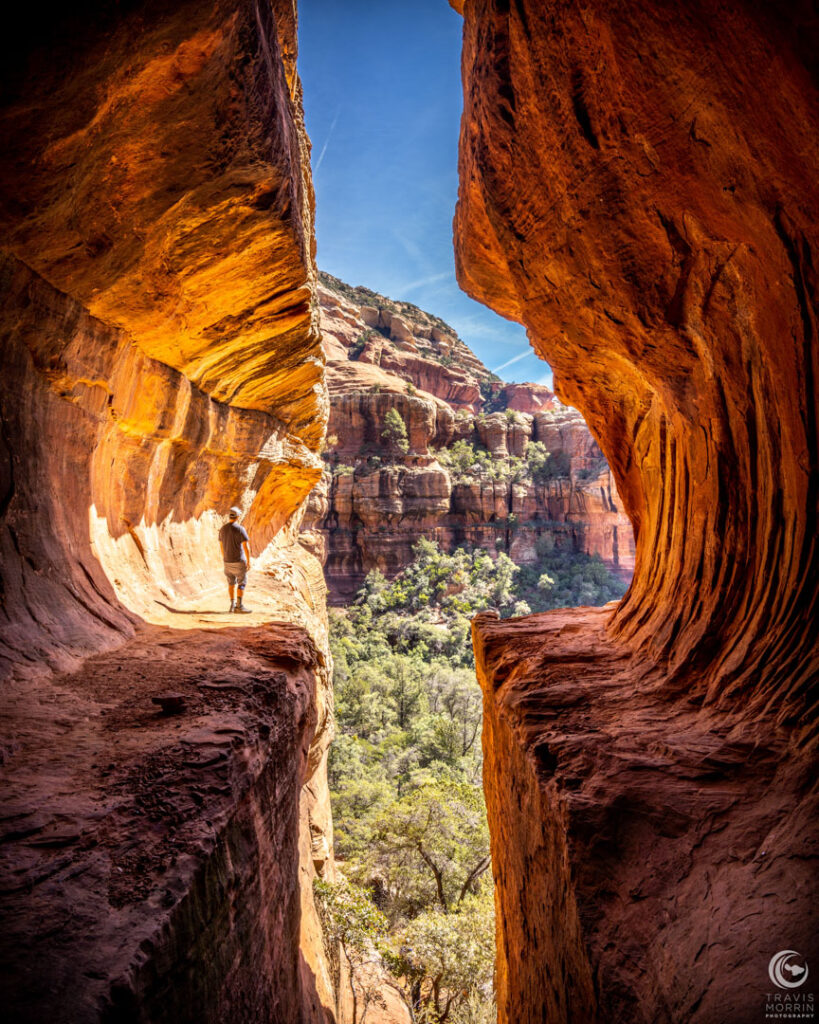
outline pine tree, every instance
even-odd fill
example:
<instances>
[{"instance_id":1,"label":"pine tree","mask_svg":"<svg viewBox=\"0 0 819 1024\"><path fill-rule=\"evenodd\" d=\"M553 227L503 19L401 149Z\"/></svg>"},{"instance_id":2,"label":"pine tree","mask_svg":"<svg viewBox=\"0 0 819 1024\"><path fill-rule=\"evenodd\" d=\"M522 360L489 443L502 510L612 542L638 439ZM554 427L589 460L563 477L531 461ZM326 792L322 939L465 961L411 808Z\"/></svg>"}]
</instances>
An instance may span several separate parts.
<instances>
[{"instance_id":1,"label":"pine tree","mask_svg":"<svg viewBox=\"0 0 819 1024\"><path fill-rule=\"evenodd\" d=\"M387 413L385 419L385 426L381 436L392 454L406 454L409 447L407 428L403 419L396 409L392 408Z\"/></svg>"}]
</instances>

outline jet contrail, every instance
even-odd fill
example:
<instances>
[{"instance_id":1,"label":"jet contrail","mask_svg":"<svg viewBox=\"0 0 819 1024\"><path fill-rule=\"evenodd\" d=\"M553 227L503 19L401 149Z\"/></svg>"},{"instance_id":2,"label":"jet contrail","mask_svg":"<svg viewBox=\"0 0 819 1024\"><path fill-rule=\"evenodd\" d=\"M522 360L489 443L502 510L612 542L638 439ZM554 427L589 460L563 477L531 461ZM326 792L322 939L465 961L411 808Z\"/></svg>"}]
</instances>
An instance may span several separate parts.
<instances>
[{"instance_id":1,"label":"jet contrail","mask_svg":"<svg viewBox=\"0 0 819 1024\"><path fill-rule=\"evenodd\" d=\"M533 354L531 350L527 348L527 350L505 362L499 366L495 367L492 372L496 373L516 363Z\"/></svg>"},{"instance_id":2,"label":"jet contrail","mask_svg":"<svg viewBox=\"0 0 819 1024\"><path fill-rule=\"evenodd\" d=\"M331 138L340 114L340 108L339 108L330 127L327 137L320 153L319 157L313 170L314 175L318 172L327 150Z\"/></svg>"}]
</instances>

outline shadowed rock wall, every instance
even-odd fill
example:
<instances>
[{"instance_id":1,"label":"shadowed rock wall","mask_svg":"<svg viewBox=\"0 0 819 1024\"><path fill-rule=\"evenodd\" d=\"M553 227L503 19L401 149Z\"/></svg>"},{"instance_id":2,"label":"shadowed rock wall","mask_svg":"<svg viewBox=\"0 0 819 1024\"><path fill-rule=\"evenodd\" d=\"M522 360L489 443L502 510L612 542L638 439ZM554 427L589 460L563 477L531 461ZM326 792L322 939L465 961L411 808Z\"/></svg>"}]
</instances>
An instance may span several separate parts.
<instances>
[{"instance_id":1,"label":"shadowed rock wall","mask_svg":"<svg viewBox=\"0 0 819 1024\"><path fill-rule=\"evenodd\" d=\"M315 305L311 188L295 58L295 10L290 2L148 3L99 2L15 12L3 42L0 171L2 380L0 384L0 667L4 696L0 713L2 958L1 1001L9 1020L324 1021L334 1000L312 900L314 872L334 870L325 760L332 719L320 564L296 542L305 497L319 478L328 407ZM216 531L232 504L241 505L252 538L254 607L250 630L218 615L227 604Z\"/></svg>"},{"instance_id":2,"label":"shadowed rock wall","mask_svg":"<svg viewBox=\"0 0 819 1024\"><path fill-rule=\"evenodd\" d=\"M817 250L819 143L815 18L798 4L625 3L581 5L471 0L464 5L464 111L460 147L460 195L455 224L459 280L470 294L523 323L554 369L557 395L583 412L612 469L638 541L634 581L621 606L603 615L557 613L507 625L478 620L474 633L486 698L486 781L498 886L501 1019L706 1021L759 1019L764 1010L768 959L780 948L816 952L802 913L815 892L803 858L816 865L815 797L809 783L816 732L819 446L817 435ZM563 934L553 908L569 901L581 927ZM785 827L786 814L801 814L799 827ZM533 821L519 810L525 792ZM511 842L524 851L507 858Z\"/></svg>"}]
</instances>

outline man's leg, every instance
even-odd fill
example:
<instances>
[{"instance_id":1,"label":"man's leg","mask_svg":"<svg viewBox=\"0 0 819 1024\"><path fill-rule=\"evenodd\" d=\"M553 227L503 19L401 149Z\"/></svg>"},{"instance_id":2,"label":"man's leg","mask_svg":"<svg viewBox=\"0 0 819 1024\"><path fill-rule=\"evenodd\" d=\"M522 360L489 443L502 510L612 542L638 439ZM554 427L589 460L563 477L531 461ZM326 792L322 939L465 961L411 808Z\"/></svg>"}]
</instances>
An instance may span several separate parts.
<instances>
[{"instance_id":1,"label":"man's leg","mask_svg":"<svg viewBox=\"0 0 819 1024\"><path fill-rule=\"evenodd\" d=\"M224 572L227 580L230 600L229 612L234 612L236 606L235 595L235 588L237 580L235 574L231 571L229 569L228 563L224 563Z\"/></svg>"},{"instance_id":2,"label":"man's leg","mask_svg":"<svg viewBox=\"0 0 819 1024\"><path fill-rule=\"evenodd\" d=\"M238 578L238 599L234 610L238 613L247 613L251 611L243 606L243 599L246 582L246 574Z\"/></svg>"}]
</instances>

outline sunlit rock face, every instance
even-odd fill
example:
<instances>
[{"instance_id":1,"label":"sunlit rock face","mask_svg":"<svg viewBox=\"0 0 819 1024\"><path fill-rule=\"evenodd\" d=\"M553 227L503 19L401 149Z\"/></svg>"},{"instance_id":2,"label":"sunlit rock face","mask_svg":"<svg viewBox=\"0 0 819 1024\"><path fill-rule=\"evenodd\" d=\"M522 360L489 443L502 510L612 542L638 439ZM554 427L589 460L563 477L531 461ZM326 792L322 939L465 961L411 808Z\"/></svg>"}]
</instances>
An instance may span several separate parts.
<instances>
[{"instance_id":1,"label":"sunlit rock face","mask_svg":"<svg viewBox=\"0 0 819 1024\"><path fill-rule=\"evenodd\" d=\"M305 541L323 557L332 599L349 600L373 568L392 577L412 560L412 549L421 537L433 539L447 552L467 543L496 554L503 550L521 564L538 561L537 545L542 538L563 548L598 555L627 578L634 565L634 537L603 455L579 413L556 404L553 392L538 384L505 384L492 374L446 324L416 307L369 293L369 303L362 303L362 293L324 274L319 297L330 401L328 474L311 496L303 523ZM435 454L462 439L500 459L522 458L530 441L540 442L565 464L561 476L536 484L482 478L460 479ZM389 413L398 413L407 430L408 453L391 452L383 437Z\"/></svg>"},{"instance_id":2,"label":"sunlit rock face","mask_svg":"<svg viewBox=\"0 0 819 1024\"><path fill-rule=\"evenodd\" d=\"M0 174L0 215L5 247L104 322L125 329L145 353L167 364L215 399L273 414L314 448L322 436L324 405L321 352L313 318L313 200L295 64L295 9L289 0L269 4L224 0L206 5L137 3L120 16L100 2L55 14L56 25L31 27L32 34L48 41L5 68L10 100L3 115L4 160ZM26 39L8 42L25 52Z\"/></svg>"},{"instance_id":3,"label":"sunlit rock face","mask_svg":"<svg viewBox=\"0 0 819 1024\"><path fill-rule=\"evenodd\" d=\"M68 667L77 659L132 632L138 616L159 621L165 613L161 604L182 607L211 592L221 561L216 533L230 504L244 505L255 554L264 560L287 534L283 531L321 475L321 460L272 416L215 402L175 370L144 355L125 332L107 326L7 254L0 259L3 301L0 311L5 370L0 386L3 398L5 503L2 537L6 620L2 636L7 665Z\"/></svg>"},{"instance_id":4,"label":"sunlit rock face","mask_svg":"<svg viewBox=\"0 0 819 1024\"><path fill-rule=\"evenodd\" d=\"M334 872L325 758L333 729L321 563L298 540L305 499L323 472L319 455L328 409L315 307L311 189L295 62L295 18L292 4L235 1L213 4L80 4L22 17L28 30L6 32L2 65L0 315L0 550L2 554L2 628L0 632L2 806L0 1005L12 1021L323 1021L334 1000L312 898L315 871ZM231 504L242 508L254 555L246 618L226 617L227 596L216 532Z\"/></svg>"},{"instance_id":5,"label":"sunlit rock face","mask_svg":"<svg viewBox=\"0 0 819 1024\"><path fill-rule=\"evenodd\" d=\"M612 469L638 540L634 582L620 608L602 613L554 613L512 623L476 622L475 642L486 699L486 783L498 893L501 1020L751 1021L763 1015L768 961L781 948L817 953L804 909L815 899L816 807L806 780L813 777L817 665L817 347L818 99L814 84L815 24L802 22L796 5L631 4L551 5L472 0L464 5L464 111L460 147L460 195L455 224L459 281L473 296L523 323L554 370L557 395L582 411Z\"/></svg>"}]
</instances>

